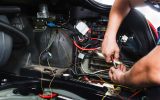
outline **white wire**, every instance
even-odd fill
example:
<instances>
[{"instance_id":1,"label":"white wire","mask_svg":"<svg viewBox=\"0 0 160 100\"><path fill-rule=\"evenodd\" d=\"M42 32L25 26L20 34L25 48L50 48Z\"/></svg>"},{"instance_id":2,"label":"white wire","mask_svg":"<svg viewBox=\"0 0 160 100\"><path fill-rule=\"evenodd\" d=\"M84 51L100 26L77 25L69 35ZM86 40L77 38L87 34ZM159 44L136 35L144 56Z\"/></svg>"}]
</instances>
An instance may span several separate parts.
<instances>
[{"instance_id":1,"label":"white wire","mask_svg":"<svg viewBox=\"0 0 160 100\"><path fill-rule=\"evenodd\" d=\"M107 70L101 70L97 71L91 73L94 74L95 74L106 71Z\"/></svg>"}]
</instances>

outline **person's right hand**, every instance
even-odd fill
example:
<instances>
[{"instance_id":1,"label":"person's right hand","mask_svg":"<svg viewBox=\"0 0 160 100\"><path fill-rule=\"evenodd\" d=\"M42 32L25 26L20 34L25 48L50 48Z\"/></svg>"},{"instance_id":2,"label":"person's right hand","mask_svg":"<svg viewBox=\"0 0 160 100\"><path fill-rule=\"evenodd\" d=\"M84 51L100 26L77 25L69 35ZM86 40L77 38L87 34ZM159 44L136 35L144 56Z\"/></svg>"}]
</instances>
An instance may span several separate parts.
<instances>
[{"instance_id":1,"label":"person's right hand","mask_svg":"<svg viewBox=\"0 0 160 100\"><path fill-rule=\"evenodd\" d=\"M102 43L102 53L104 54L106 61L106 62L110 62L113 60L111 59L118 60L119 58L119 54L120 50L117 43L116 44L116 39L111 38L107 37L105 37Z\"/></svg>"}]
</instances>

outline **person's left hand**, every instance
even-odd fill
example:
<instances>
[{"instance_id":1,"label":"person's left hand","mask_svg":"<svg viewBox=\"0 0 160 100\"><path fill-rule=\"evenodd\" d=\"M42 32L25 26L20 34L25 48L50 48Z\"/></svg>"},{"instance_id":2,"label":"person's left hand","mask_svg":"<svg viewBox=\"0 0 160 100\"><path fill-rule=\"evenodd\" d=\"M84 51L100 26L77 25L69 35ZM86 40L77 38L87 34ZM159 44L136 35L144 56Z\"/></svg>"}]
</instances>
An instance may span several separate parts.
<instances>
[{"instance_id":1,"label":"person's left hand","mask_svg":"<svg viewBox=\"0 0 160 100\"><path fill-rule=\"evenodd\" d=\"M109 76L111 80L115 83L120 84L124 84L124 75L126 71L126 67L122 64L120 65L118 65L117 68L113 67L110 68L109 72Z\"/></svg>"}]
</instances>

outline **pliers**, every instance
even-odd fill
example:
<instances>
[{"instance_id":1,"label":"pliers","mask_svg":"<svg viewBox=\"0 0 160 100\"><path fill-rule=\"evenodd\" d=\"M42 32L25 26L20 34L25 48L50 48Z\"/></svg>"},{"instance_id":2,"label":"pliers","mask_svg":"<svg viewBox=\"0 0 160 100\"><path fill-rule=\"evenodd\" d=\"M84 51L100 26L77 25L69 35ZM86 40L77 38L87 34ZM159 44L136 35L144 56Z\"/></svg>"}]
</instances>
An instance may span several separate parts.
<instances>
[{"instance_id":1,"label":"pliers","mask_svg":"<svg viewBox=\"0 0 160 100\"><path fill-rule=\"evenodd\" d=\"M119 65L123 63L114 59L113 58L112 56L112 62L115 68L117 68L117 65Z\"/></svg>"}]
</instances>

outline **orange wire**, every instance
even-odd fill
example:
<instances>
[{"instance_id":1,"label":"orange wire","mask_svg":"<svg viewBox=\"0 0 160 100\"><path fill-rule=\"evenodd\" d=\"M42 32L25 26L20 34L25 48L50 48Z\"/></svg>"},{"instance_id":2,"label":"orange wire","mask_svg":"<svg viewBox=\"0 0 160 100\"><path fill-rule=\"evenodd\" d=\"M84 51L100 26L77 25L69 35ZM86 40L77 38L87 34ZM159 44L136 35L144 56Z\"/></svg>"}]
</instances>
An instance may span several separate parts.
<instances>
[{"instance_id":1,"label":"orange wire","mask_svg":"<svg viewBox=\"0 0 160 100\"><path fill-rule=\"evenodd\" d=\"M132 100L130 99L132 98L141 92L143 90L138 90L140 91L137 91L131 95L128 99L128 100Z\"/></svg>"},{"instance_id":2,"label":"orange wire","mask_svg":"<svg viewBox=\"0 0 160 100\"><path fill-rule=\"evenodd\" d=\"M73 41L74 45L79 49L85 51L93 51L99 49L97 48L84 48L79 46L76 42L77 41Z\"/></svg>"}]
</instances>

